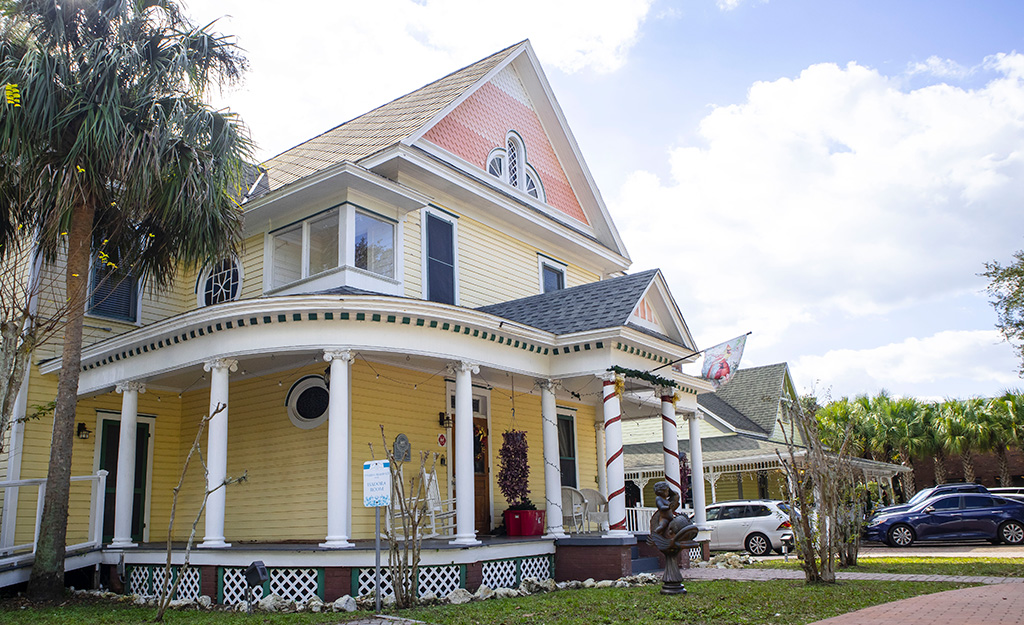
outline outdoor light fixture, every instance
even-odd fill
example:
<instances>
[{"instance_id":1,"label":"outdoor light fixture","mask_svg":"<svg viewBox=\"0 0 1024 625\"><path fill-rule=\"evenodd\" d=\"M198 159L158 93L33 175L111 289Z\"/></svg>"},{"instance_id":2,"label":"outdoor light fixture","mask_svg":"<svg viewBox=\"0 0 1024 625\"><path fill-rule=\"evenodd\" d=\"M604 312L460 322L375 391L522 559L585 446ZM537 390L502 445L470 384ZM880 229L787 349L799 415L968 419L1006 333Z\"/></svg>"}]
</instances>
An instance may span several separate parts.
<instances>
[{"instance_id":1,"label":"outdoor light fixture","mask_svg":"<svg viewBox=\"0 0 1024 625\"><path fill-rule=\"evenodd\" d=\"M246 589L247 607L249 613L252 614L252 592L253 588L261 586L269 579L268 572L263 561L253 561L246 569L244 575L247 585Z\"/></svg>"},{"instance_id":2,"label":"outdoor light fixture","mask_svg":"<svg viewBox=\"0 0 1024 625\"><path fill-rule=\"evenodd\" d=\"M452 428L452 420L450 415L443 411L439 413L439 426L443 428Z\"/></svg>"},{"instance_id":3,"label":"outdoor light fixture","mask_svg":"<svg viewBox=\"0 0 1024 625\"><path fill-rule=\"evenodd\" d=\"M87 429L86 424L80 421L77 425L77 429L76 434L79 439L86 440L90 438L91 431Z\"/></svg>"}]
</instances>

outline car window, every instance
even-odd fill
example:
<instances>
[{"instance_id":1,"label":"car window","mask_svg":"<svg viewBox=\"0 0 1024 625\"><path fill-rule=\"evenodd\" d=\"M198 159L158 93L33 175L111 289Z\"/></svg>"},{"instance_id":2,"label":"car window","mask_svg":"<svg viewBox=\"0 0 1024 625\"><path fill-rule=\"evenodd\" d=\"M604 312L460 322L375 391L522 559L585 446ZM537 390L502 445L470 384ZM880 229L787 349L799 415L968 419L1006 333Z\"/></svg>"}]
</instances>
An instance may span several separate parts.
<instances>
[{"instance_id":1,"label":"car window","mask_svg":"<svg viewBox=\"0 0 1024 625\"><path fill-rule=\"evenodd\" d=\"M791 508L789 504L785 502L780 502L776 504L779 509L784 513L788 515L791 513Z\"/></svg>"},{"instance_id":2,"label":"car window","mask_svg":"<svg viewBox=\"0 0 1024 625\"><path fill-rule=\"evenodd\" d=\"M762 517L771 515L771 511L766 505L752 504L747 506L747 511L746 516L751 517Z\"/></svg>"},{"instance_id":3,"label":"car window","mask_svg":"<svg viewBox=\"0 0 1024 625\"><path fill-rule=\"evenodd\" d=\"M710 521L714 520L718 520L721 512L721 508L708 508L706 511L706 520Z\"/></svg>"},{"instance_id":4,"label":"car window","mask_svg":"<svg viewBox=\"0 0 1024 625\"><path fill-rule=\"evenodd\" d=\"M736 519L743 518L745 515L746 506L727 506L723 507L720 519L722 520L729 519Z\"/></svg>"},{"instance_id":5,"label":"car window","mask_svg":"<svg viewBox=\"0 0 1024 625\"><path fill-rule=\"evenodd\" d=\"M960 506L960 496L952 496L938 499L931 503L930 506L936 509L942 509L946 510L951 509L958 509Z\"/></svg>"},{"instance_id":6,"label":"car window","mask_svg":"<svg viewBox=\"0 0 1024 625\"><path fill-rule=\"evenodd\" d=\"M923 490L916 493L907 503L909 505L917 504L929 497L935 489L933 488L928 488Z\"/></svg>"},{"instance_id":7,"label":"car window","mask_svg":"<svg viewBox=\"0 0 1024 625\"><path fill-rule=\"evenodd\" d=\"M968 495L964 497L964 508L983 508L992 507L993 501L991 497L978 495Z\"/></svg>"}]
</instances>

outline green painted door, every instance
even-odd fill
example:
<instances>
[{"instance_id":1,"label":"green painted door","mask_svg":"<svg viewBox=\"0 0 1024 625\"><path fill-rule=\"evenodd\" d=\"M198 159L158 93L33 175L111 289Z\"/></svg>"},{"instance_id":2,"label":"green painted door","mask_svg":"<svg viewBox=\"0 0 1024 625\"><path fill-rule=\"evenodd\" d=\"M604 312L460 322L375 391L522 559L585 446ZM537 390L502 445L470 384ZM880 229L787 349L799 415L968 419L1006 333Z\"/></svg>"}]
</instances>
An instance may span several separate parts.
<instances>
[{"instance_id":1,"label":"green painted door","mask_svg":"<svg viewBox=\"0 0 1024 625\"><path fill-rule=\"evenodd\" d=\"M101 436L100 469L108 470L104 503L104 518L103 541L110 542L113 537L115 510L115 501L120 424L120 420L102 419ZM144 533L144 509L145 503L150 427L148 423L138 422L136 432L135 486L133 492L133 505L131 538L133 542L142 542Z\"/></svg>"}]
</instances>

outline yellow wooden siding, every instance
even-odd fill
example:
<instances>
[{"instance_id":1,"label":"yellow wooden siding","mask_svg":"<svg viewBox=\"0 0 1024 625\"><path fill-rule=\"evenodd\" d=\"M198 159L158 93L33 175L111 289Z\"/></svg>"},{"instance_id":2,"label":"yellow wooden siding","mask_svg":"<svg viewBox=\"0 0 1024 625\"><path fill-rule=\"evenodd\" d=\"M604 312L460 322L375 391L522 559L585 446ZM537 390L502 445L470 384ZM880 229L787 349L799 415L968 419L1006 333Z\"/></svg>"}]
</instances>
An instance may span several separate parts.
<instances>
[{"instance_id":1,"label":"yellow wooden siding","mask_svg":"<svg viewBox=\"0 0 1024 625\"><path fill-rule=\"evenodd\" d=\"M243 280L241 292L241 299L249 299L262 296L263 286L264 235L261 233L243 240L240 256L243 272Z\"/></svg>"},{"instance_id":2,"label":"yellow wooden siding","mask_svg":"<svg viewBox=\"0 0 1024 625\"><path fill-rule=\"evenodd\" d=\"M407 214L403 222L404 246L402 251L404 268L403 273L399 278L403 280L404 296L421 300L423 294L422 265L423 261L422 240L422 211L414 211Z\"/></svg>"}]
</instances>

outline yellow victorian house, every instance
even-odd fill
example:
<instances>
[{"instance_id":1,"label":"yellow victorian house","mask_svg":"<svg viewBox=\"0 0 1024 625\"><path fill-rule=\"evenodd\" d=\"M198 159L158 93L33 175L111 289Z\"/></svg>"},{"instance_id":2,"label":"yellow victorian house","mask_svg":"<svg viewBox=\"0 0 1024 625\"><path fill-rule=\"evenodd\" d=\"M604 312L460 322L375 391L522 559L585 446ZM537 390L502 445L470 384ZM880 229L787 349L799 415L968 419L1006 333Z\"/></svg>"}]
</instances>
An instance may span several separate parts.
<instances>
[{"instance_id":1,"label":"yellow victorian house","mask_svg":"<svg viewBox=\"0 0 1024 625\"><path fill-rule=\"evenodd\" d=\"M656 388L632 378L620 396L610 367L647 371L693 355L695 344L659 270L627 273L631 261L529 43L521 42L325 132L269 160L256 170L243 200L245 236L239 256L219 259L195 275L179 275L171 288L157 293L131 281L93 290L79 386L67 570L98 570L105 583L148 595L161 579L173 492L203 416L216 411L201 439L210 486L245 473L246 482L217 490L207 500L189 570L181 571L182 549L175 549L175 575L185 575L178 595L235 603L244 595L243 569L255 559L265 562L270 578L260 591L298 600L363 594L372 586L374 510L363 506L363 462L383 457L382 445L437 454L437 498L455 501L451 521L423 544L420 591L444 596L456 588L516 586L523 577L566 579L628 575L634 536L627 528L620 401L663 415L666 475L678 475L676 416L696 415L698 394L711 390L706 382L663 368L678 388ZM51 424L44 418L14 425L4 464L0 586L27 580L39 496L46 473ZM531 498L547 513L543 535L519 538L494 536L507 505L496 484L501 433L512 427L528 432ZM598 491L607 501L607 529L586 534L563 524L562 488ZM55 396L59 345L39 348L16 407L20 415ZM172 541L185 542L204 496L203 474L195 464L180 495Z\"/></svg>"}]
</instances>

